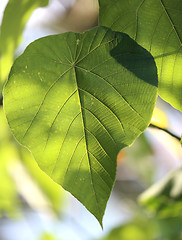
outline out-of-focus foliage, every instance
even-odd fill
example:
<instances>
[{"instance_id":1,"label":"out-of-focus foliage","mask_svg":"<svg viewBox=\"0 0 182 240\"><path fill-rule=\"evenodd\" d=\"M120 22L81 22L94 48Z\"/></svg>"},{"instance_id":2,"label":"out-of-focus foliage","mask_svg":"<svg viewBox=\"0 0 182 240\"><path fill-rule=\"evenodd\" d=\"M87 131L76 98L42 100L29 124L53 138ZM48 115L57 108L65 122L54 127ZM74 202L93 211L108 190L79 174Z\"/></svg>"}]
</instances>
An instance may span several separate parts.
<instances>
[{"instance_id":1,"label":"out-of-focus foliage","mask_svg":"<svg viewBox=\"0 0 182 240\"><path fill-rule=\"evenodd\" d=\"M40 237L40 240L59 240L53 236L53 235L46 233L44 234ZM58 239L60 240L62 239Z\"/></svg>"},{"instance_id":2,"label":"out-of-focus foliage","mask_svg":"<svg viewBox=\"0 0 182 240\"><path fill-rule=\"evenodd\" d=\"M158 231L157 224L153 221L146 218L136 219L131 222L128 223L114 229L104 238L101 240L152 240L159 239L157 235L158 235Z\"/></svg>"},{"instance_id":3,"label":"out-of-focus foliage","mask_svg":"<svg viewBox=\"0 0 182 240\"><path fill-rule=\"evenodd\" d=\"M130 169L136 174L138 178L142 180L143 184L146 186L152 183L154 173L155 169L154 163L151 160L151 156L153 155L153 151L150 144L149 143L144 134L142 134L135 142L133 148L132 146L125 150L127 154L126 157L127 163ZM137 173L136 170L136 164L137 166ZM147 168L147 172L146 170Z\"/></svg>"},{"instance_id":4,"label":"out-of-focus foliage","mask_svg":"<svg viewBox=\"0 0 182 240\"><path fill-rule=\"evenodd\" d=\"M170 218L163 220L165 219L152 218L148 217L145 215L141 216L140 214L140 218L136 218L133 220L112 230L111 231L107 236L101 239L102 240L181 240L182 234L181 236L182 232L181 225L182 219L178 218Z\"/></svg>"},{"instance_id":5,"label":"out-of-focus foliage","mask_svg":"<svg viewBox=\"0 0 182 240\"><path fill-rule=\"evenodd\" d=\"M10 168L14 167L13 166L13 164L18 158L18 154L17 149L14 143L10 141L11 137L7 123L2 107L0 107L0 187L0 215L1 217L2 213L12 217L17 214L16 213L16 208L18 204L18 199L16 191L16 187L10 174Z\"/></svg>"},{"instance_id":6,"label":"out-of-focus foliage","mask_svg":"<svg viewBox=\"0 0 182 240\"><path fill-rule=\"evenodd\" d=\"M153 185L143 193L141 194L139 198L139 202L143 205L150 211L157 215L158 217L162 218L173 217L177 217L177 216L182 218L182 168L180 168L166 176L165 178L158 182Z\"/></svg>"},{"instance_id":7,"label":"out-of-focus foliage","mask_svg":"<svg viewBox=\"0 0 182 240\"><path fill-rule=\"evenodd\" d=\"M165 129L166 127L167 129L169 122L168 124L168 119L166 114L160 109L157 107L155 107L154 110L152 118L151 123L157 126Z\"/></svg>"},{"instance_id":8,"label":"out-of-focus foliage","mask_svg":"<svg viewBox=\"0 0 182 240\"><path fill-rule=\"evenodd\" d=\"M26 23L33 11L35 9L38 7L42 7L48 4L48 0L9 0L9 1L4 12L4 14L0 30L0 92L2 89L3 84L6 80L12 64L14 56L14 52L21 40L23 30Z\"/></svg>"},{"instance_id":9,"label":"out-of-focus foliage","mask_svg":"<svg viewBox=\"0 0 182 240\"><path fill-rule=\"evenodd\" d=\"M182 238L182 218L178 217L171 217L164 219L160 219L156 218L154 219L158 225L160 233L161 238L160 236L159 240L181 240Z\"/></svg>"},{"instance_id":10,"label":"out-of-focus foliage","mask_svg":"<svg viewBox=\"0 0 182 240\"><path fill-rule=\"evenodd\" d=\"M63 192L59 185L54 182L53 181L51 178L42 171L41 171L33 157L31 153L25 148L21 147L20 149L20 153L21 159L27 170L31 176L37 183L37 184L41 190L49 200L52 206L51 206L53 210L54 210L56 214L59 214L60 207L61 207Z\"/></svg>"},{"instance_id":11,"label":"out-of-focus foliage","mask_svg":"<svg viewBox=\"0 0 182 240\"><path fill-rule=\"evenodd\" d=\"M69 10L66 15L57 22L58 26L61 26L69 31L80 32L84 32L84 31L92 28L98 25L98 1L96 0L76 0L73 7L70 9Z\"/></svg>"}]
</instances>

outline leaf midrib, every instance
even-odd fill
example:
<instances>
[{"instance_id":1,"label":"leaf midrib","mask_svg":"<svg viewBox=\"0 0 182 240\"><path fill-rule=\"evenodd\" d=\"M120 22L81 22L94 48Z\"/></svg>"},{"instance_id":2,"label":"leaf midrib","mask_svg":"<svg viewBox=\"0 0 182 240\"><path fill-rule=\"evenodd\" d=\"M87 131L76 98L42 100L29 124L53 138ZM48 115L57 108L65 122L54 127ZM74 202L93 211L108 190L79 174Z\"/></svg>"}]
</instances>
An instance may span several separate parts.
<instances>
[{"instance_id":1,"label":"leaf midrib","mask_svg":"<svg viewBox=\"0 0 182 240\"><path fill-rule=\"evenodd\" d=\"M87 141L86 134L86 129L83 116L83 110L81 106L82 106L81 103L80 92L77 81L76 72L76 68L74 67L75 82L78 94L80 110L81 114L82 125L83 127L83 131L85 142L86 153L88 162L90 176L91 182L91 184L95 198L95 200L99 214L100 217L99 222L102 217L101 210L99 206L99 204L96 193L93 180L93 177L91 165L90 158L88 153L89 153Z\"/></svg>"}]
</instances>

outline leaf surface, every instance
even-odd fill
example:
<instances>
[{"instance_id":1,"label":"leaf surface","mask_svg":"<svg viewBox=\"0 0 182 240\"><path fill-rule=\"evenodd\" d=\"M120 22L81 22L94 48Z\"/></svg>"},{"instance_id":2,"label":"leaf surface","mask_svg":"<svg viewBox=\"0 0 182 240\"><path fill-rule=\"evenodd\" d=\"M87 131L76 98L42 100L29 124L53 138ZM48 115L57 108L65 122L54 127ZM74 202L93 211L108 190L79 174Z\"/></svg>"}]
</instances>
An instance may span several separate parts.
<instances>
[{"instance_id":1,"label":"leaf surface","mask_svg":"<svg viewBox=\"0 0 182 240\"><path fill-rule=\"evenodd\" d=\"M119 31L127 33L141 45L149 51L150 51L154 58L158 69L159 89L159 93L162 98L167 101L177 109L182 110L182 72L181 70L182 62L182 5L181 0L117 0L113 1L109 0L99 0L100 6L100 25L108 27L115 31Z\"/></svg>"},{"instance_id":2,"label":"leaf surface","mask_svg":"<svg viewBox=\"0 0 182 240\"><path fill-rule=\"evenodd\" d=\"M41 169L47 173L52 179L74 195L101 223L105 208L112 189L116 173L116 156L120 149L131 144L137 136L141 134L149 124L157 95L157 78L156 67L153 59L149 53L141 47L126 34L115 32L103 27L99 27L82 34L70 32L55 36L49 36L33 42L15 62L12 68L8 81L4 90L4 108L11 128L18 141L29 148L32 152Z\"/></svg>"}]
</instances>

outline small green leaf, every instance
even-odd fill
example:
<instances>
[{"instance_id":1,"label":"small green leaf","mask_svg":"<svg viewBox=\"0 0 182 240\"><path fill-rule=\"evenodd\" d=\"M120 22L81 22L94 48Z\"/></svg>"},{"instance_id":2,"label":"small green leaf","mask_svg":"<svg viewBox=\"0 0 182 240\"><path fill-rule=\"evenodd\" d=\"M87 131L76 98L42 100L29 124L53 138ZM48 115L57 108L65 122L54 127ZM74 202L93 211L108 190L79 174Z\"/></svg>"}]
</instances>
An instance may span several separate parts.
<instances>
[{"instance_id":1,"label":"small green leaf","mask_svg":"<svg viewBox=\"0 0 182 240\"><path fill-rule=\"evenodd\" d=\"M48 0L9 0L9 1L4 12L4 14L0 30L0 87L6 80L13 62L14 52L21 40L23 30L26 23L29 18L34 10L38 7L42 7L48 4ZM1 87L0 90L1 92Z\"/></svg>"},{"instance_id":2,"label":"small green leaf","mask_svg":"<svg viewBox=\"0 0 182 240\"><path fill-rule=\"evenodd\" d=\"M150 51L154 58L158 69L159 87L159 93L162 98L167 101L177 109L182 110L181 104L182 100L182 73L181 69L182 63L182 5L181 0L114 0L99 0L100 6L100 25L108 27L115 31L120 31L128 34L141 45L149 51Z\"/></svg>"},{"instance_id":3,"label":"small green leaf","mask_svg":"<svg viewBox=\"0 0 182 240\"><path fill-rule=\"evenodd\" d=\"M157 76L155 63L151 55L125 34L111 31L103 26L81 34L69 32L55 36L49 36L36 41L29 46L22 55L15 62L4 90L4 105L9 124L18 141L29 148L33 154L41 169L47 173L52 179L74 195L98 220L101 224L106 205L112 189L116 173L116 157L119 150L133 142L136 137L140 135L149 124L157 95Z\"/></svg>"}]
</instances>

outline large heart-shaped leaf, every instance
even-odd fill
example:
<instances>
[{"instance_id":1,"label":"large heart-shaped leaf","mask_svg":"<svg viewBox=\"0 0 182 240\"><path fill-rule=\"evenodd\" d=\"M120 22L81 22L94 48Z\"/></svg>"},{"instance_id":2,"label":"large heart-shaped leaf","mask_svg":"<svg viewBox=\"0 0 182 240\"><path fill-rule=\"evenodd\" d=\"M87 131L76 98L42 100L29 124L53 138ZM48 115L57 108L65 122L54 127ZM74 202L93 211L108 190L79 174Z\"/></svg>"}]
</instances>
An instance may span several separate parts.
<instances>
[{"instance_id":1,"label":"large heart-shaped leaf","mask_svg":"<svg viewBox=\"0 0 182 240\"><path fill-rule=\"evenodd\" d=\"M176 109L182 110L181 104L182 102L182 73L181 69L182 63L182 4L181 0L114 0L99 0L100 4L100 25L109 27L115 31L121 31L127 33L151 53L154 57L158 68L159 88L159 93L162 98L172 104Z\"/></svg>"},{"instance_id":2,"label":"large heart-shaped leaf","mask_svg":"<svg viewBox=\"0 0 182 240\"><path fill-rule=\"evenodd\" d=\"M76 33L66 33L55 36L49 36L36 41L30 45L14 64L4 91L4 105L10 127L19 142L28 147L32 152L41 169L47 173L52 179L61 185L83 203L90 212L94 214L101 224L105 208L115 179L116 169L116 157L119 150L132 143L137 136L148 126L155 103L157 92L157 73L154 61L151 55L125 34L114 32L102 26L82 34Z\"/></svg>"}]
</instances>

